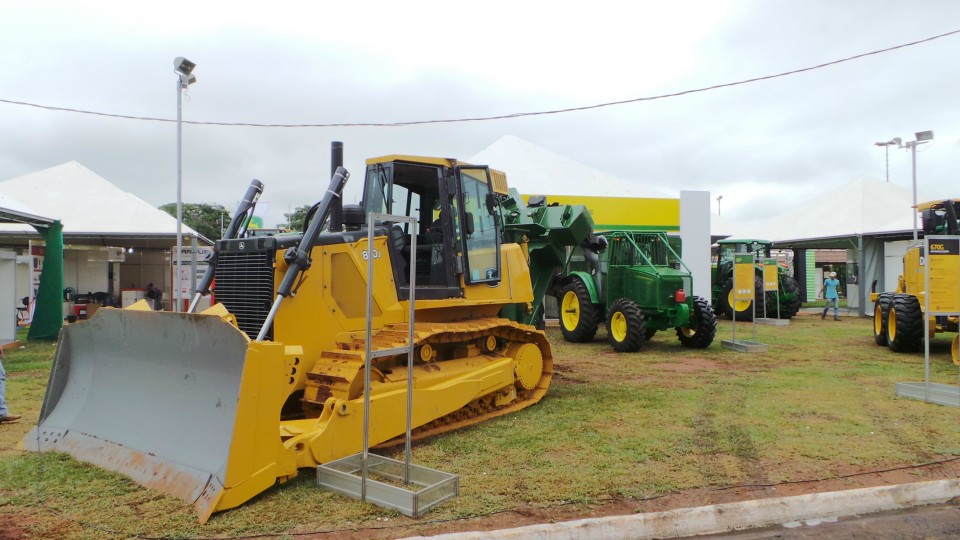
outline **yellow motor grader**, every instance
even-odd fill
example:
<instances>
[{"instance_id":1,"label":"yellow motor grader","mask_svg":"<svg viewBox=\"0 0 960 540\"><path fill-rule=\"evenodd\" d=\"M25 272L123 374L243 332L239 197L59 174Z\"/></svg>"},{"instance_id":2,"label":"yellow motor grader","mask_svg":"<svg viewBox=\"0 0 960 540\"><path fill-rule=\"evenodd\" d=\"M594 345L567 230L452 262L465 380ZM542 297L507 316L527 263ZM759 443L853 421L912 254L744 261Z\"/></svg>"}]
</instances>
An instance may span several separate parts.
<instances>
[{"instance_id":1,"label":"yellow motor grader","mask_svg":"<svg viewBox=\"0 0 960 540\"><path fill-rule=\"evenodd\" d=\"M101 309L89 320L66 326L61 333L39 424L21 443L28 450L65 452L192 503L202 523L214 512L235 507L304 469L360 452L363 442L364 381L368 257L374 258L371 351L408 347L410 282L414 275L414 374L412 420L415 438L433 435L525 408L541 400L550 385L553 363L549 342L536 326L547 279L563 266L564 245L577 245L593 231L589 214L582 206L527 206L507 185L504 173L443 158L388 156L368 160L362 205L336 208L348 173L338 166L321 201L308 212L306 232L249 237L239 224L250 214L263 185L254 180L224 239L218 241L197 295L213 292L217 303L200 313L157 312L142 302L125 309ZM369 445L384 443L403 434L406 428L407 353L371 359ZM365 217L370 213L415 216L420 227L384 222L375 226L373 246L368 245ZM416 256L408 255L416 234Z\"/></svg>"},{"instance_id":2,"label":"yellow motor grader","mask_svg":"<svg viewBox=\"0 0 960 540\"><path fill-rule=\"evenodd\" d=\"M895 352L915 352L922 349L924 342L924 308L926 300L925 265L924 243L920 240L909 248L903 258L903 273L899 275L897 289L890 292L871 292L870 299L875 302L873 332L876 345L885 345ZM947 199L917 204L917 210L921 215L924 235L960 235L960 223L957 210L960 205L960 199ZM937 298L936 289L929 300L934 312L938 311L937 307L946 301L953 302L959 293L956 285L960 280L956 265L945 268L930 266L930 282L952 284L954 291ZM929 338L933 338L936 333L949 332L958 332L960 319L955 315L929 316ZM960 335L953 337L951 348L953 363L960 365ZM936 247L931 242L931 255L944 254L957 256L957 251L945 252L946 244Z\"/></svg>"}]
</instances>

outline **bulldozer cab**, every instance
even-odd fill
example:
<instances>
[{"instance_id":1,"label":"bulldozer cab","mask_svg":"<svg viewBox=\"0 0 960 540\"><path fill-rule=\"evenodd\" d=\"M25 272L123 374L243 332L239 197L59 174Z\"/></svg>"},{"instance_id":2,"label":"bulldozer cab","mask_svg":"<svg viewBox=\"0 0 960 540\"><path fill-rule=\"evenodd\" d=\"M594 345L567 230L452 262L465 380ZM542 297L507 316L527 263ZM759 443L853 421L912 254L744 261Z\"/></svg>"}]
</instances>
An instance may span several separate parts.
<instances>
[{"instance_id":1,"label":"bulldozer cab","mask_svg":"<svg viewBox=\"0 0 960 540\"><path fill-rule=\"evenodd\" d=\"M417 231L409 230L409 224L391 226L391 247L395 249L398 263L399 295L401 299L409 298L410 277L415 276L417 298L434 299L460 297L464 295L463 285L497 283L501 280L499 199L494 195L489 168L456 164L453 160L429 158L404 158L387 157L368 160L362 205L364 213L374 212L414 217L418 223ZM409 248L412 234L416 234L416 263L411 267Z\"/></svg>"}]
</instances>

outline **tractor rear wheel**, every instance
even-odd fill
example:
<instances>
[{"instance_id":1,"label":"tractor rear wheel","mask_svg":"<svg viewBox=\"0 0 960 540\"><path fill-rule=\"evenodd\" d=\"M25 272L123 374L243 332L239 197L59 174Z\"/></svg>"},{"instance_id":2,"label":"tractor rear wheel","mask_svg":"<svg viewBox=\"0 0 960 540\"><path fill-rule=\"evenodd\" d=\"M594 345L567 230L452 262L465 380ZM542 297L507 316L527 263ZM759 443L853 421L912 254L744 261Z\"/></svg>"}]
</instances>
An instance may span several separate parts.
<instances>
[{"instance_id":1,"label":"tractor rear wheel","mask_svg":"<svg viewBox=\"0 0 960 540\"><path fill-rule=\"evenodd\" d=\"M875 305L873 320L873 331L875 343L882 346L888 345L888 314L890 305L892 301L893 293L882 293L878 295Z\"/></svg>"},{"instance_id":2,"label":"tractor rear wheel","mask_svg":"<svg viewBox=\"0 0 960 540\"><path fill-rule=\"evenodd\" d=\"M693 298L693 307L690 320L688 326L676 327L676 333L681 344L684 346L692 348L706 348L711 344L716 334L717 325L716 317L710 304L704 299L695 295Z\"/></svg>"},{"instance_id":3,"label":"tractor rear wheel","mask_svg":"<svg viewBox=\"0 0 960 540\"><path fill-rule=\"evenodd\" d=\"M914 295L904 294L895 294L888 311L888 322L887 327L888 347L895 352L915 352L919 350L923 340L923 316L918 299Z\"/></svg>"},{"instance_id":4,"label":"tractor rear wheel","mask_svg":"<svg viewBox=\"0 0 960 540\"><path fill-rule=\"evenodd\" d=\"M589 342L594 339L599 325L599 310L597 305L592 302L587 286L579 279L575 278L562 289L562 294L560 298L560 326L564 339L570 342L579 343Z\"/></svg>"},{"instance_id":5,"label":"tractor rear wheel","mask_svg":"<svg viewBox=\"0 0 960 540\"><path fill-rule=\"evenodd\" d=\"M655 336L658 331L658 330L650 328L647 328L645 332L644 341L648 340Z\"/></svg>"},{"instance_id":6,"label":"tractor rear wheel","mask_svg":"<svg viewBox=\"0 0 960 540\"><path fill-rule=\"evenodd\" d=\"M799 311L801 306L801 302L799 286L797 282L792 276L781 275L781 297L779 307L779 317L782 319L792 319ZM788 301L782 298L787 295L793 295ZM771 310L776 314L776 302Z\"/></svg>"},{"instance_id":7,"label":"tractor rear wheel","mask_svg":"<svg viewBox=\"0 0 960 540\"><path fill-rule=\"evenodd\" d=\"M608 339L613 348L618 352L634 352L638 350L646 333L645 319L636 303L628 299L622 298L615 301L608 309L607 323Z\"/></svg>"}]
</instances>

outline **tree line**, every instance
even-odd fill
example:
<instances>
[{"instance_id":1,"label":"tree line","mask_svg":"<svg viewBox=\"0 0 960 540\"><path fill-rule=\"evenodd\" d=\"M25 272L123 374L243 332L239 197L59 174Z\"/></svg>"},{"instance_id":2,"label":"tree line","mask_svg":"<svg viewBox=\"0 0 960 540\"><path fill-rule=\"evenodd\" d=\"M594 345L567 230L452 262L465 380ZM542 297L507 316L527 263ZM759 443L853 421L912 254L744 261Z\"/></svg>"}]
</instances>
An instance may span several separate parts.
<instances>
[{"instance_id":1,"label":"tree line","mask_svg":"<svg viewBox=\"0 0 960 540\"><path fill-rule=\"evenodd\" d=\"M222 232L228 228L232 220L231 212L220 204L190 203L181 203L183 223L190 227L208 239L215 240L222 238ZM283 214L288 223L277 226L292 230L302 232L304 228L304 220L310 205L306 205L295 208L292 212ZM158 208L176 218L176 203L167 203Z\"/></svg>"}]
</instances>

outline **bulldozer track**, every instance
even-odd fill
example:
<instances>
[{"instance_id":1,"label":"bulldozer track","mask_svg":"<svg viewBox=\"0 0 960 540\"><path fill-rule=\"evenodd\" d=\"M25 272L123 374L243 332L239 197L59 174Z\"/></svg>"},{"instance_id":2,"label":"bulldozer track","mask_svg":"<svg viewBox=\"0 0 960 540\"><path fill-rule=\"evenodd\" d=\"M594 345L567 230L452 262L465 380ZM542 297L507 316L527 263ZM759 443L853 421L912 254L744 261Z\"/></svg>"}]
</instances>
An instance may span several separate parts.
<instances>
[{"instance_id":1,"label":"bulldozer track","mask_svg":"<svg viewBox=\"0 0 960 540\"><path fill-rule=\"evenodd\" d=\"M496 338L496 349L482 354L504 358L509 357L510 346L529 343L537 346L542 356L542 373L532 388L525 388L519 381L519 375L515 372L513 386L481 396L456 411L436 419L413 430L411 439L419 440L478 423L523 409L540 401L547 392L553 376L553 365L551 349L544 333L531 326L500 318L487 318L460 322L438 323L414 323L414 347L417 352L425 346L447 351L453 346L474 344L491 336ZM320 373L316 367L308 376L308 387L316 386L315 399L305 398L305 405L322 406L326 397L335 396L356 399L357 395L349 395L349 387L356 393L356 385L351 385L351 380L333 378L330 373ZM371 351L407 347L408 324L391 324L376 332L372 337ZM340 363L362 363L366 344L363 337L340 343L338 348L324 353L322 357L331 358ZM401 353L376 359L376 365L391 364L406 364L407 354ZM415 366L428 366L435 363L442 365L445 359L433 359L425 361L415 355ZM404 443L404 437L397 437L376 446L382 448ZM510 402L497 406L497 400ZM509 399L515 391L516 398Z\"/></svg>"}]
</instances>

